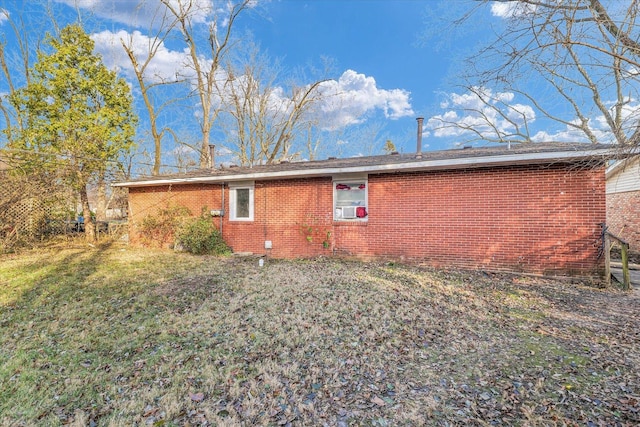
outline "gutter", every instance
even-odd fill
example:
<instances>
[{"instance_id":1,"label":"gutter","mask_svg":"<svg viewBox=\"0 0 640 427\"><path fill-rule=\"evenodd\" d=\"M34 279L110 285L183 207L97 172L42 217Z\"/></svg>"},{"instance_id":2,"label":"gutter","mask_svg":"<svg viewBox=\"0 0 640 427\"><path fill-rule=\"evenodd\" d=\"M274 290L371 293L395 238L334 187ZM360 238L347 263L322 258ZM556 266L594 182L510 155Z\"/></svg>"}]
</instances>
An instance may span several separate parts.
<instances>
[{"instance_id":1,"label":"gutter","mask_svg":"<svg viewBox=\"0 0 640 427\"><path fill-rule=\"evenodd\" d=\"M376 174L402 172L446 170L500 166L552 163L562 161L574 161L600 157L604 159L617 153L613 149L607 148L593 150L527 153L434 160L426 160L403 163L391 163L375 165L336 167L328 167L312 169L288 170L271 172L180 178L155 179L143 181L130 181L111 184L115 187L143 187L165 185L204 183L216 183L253 180L308 178L353 173L363 173Z\"/></svg>"}]
</instances>

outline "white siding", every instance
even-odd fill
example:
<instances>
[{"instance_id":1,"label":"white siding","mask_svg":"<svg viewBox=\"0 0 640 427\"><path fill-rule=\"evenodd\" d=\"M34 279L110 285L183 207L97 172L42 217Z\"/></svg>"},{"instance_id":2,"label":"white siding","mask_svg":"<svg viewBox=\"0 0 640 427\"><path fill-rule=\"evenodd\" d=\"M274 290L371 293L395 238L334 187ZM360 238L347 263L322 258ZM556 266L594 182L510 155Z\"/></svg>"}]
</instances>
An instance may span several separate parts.
<instances>
[{"instance_id":1,"label":"white siding","mask_svg":"<svg viewBox=\"0 0 640 427\"><path fill-rule=\"evenodd\" d=\"M628 162L626 166L618 171L607 178L606 187L606 193L609 194L633 191L640 191L640 160L636 159L634 161Z\"/></svg>"}]
</instances>

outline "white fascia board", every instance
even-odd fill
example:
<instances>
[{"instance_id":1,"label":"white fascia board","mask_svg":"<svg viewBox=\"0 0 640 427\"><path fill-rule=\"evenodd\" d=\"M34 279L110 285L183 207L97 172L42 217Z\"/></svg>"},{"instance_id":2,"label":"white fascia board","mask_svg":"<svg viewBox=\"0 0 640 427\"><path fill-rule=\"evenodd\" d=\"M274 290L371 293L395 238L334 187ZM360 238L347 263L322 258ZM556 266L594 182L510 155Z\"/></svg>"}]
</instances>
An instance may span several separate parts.
<instances>
[{"instance_id":1,"label":"white fascia board","mask_svg":"<svg viewBox=\"0 0 640 427\"><path fill-rule=\"evenodd\" d=\"M140 187L166 185L197 184L208 184L225 183L239 181L302 178L307 178L345 174L363 173L372 174L437 170L446 170L528 164L550 163L571 160L580 160L584 159L610 156L615 153L610 149L600 149L596 150L524 153L492 156L459 158L373 165L305 169L226 175L162 179L124 182L111 184L115 187Z\"/></svg>"}]
</instances>

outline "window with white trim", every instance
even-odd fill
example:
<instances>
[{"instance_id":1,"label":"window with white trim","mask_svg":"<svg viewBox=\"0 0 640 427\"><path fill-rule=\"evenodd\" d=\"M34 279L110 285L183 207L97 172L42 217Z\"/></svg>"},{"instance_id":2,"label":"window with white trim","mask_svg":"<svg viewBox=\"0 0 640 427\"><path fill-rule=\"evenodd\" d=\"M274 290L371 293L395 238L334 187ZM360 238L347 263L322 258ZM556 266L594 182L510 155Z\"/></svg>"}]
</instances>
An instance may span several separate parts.
<instances>
[{"instance_id":1,"label":"window with white trim","mask_svg":"<svg viewBox=\"0 0 640 427\"><path fill-rule=\"evenodd\" d=\"M355 221L366 221L368 214L368 182L366 178L357 179L349 178L333 180L334 220Z\"/></svg>"},{"instance_id":2,"label":"window with white trim","mask_svg":"<svg viewBox=\"0 0 640 427\"><path fill-rule=\"evenodd\" d=\"M235 221L254 221L254 181L249 182L229 183L230 195L229 207L230 213L230 220Z\"/></svg>"}]
</instances>

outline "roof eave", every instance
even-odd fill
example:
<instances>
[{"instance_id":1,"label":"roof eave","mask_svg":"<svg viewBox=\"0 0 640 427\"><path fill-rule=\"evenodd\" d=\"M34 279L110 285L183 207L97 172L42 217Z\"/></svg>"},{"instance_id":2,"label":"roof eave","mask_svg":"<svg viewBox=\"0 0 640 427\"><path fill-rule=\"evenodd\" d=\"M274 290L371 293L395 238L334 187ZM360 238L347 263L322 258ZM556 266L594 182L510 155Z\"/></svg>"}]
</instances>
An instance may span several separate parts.
<instances>
[{"instance_id":1,"label":"roof eave","mask_svg":"<svg viewBox=\"0 0 640 427\"><path fill-rule=\"evenodd\" d=\"M463 169L484 167L550 163L566 161L576 161L597 158L607 159L616 152L607 148L594 150L526 153L515 154L419 161L403 163L395 163L339 167L327 167L321 168L240 174L175 178L162 178L143 181L130 181L111 184L115 187L144 187L166 185L193 184L212 184L228 182L255 180L307 178L337 175L341 174L360 173L379 174L384 173Z\"/></svg>"},{"instance_id":2,"label":"roof eave","mask_svg":"<svg viewBox=\"0 0 640 427\"><path fill-rule=\"evenodd\" d=\"M634 164L640 162L640 158L637 154L633 154L629 156L621 159L612 165L607 168L606 173L606 179L610 179L619 173L623 171L629 166Z\"/></svg>"}]
</instances>

